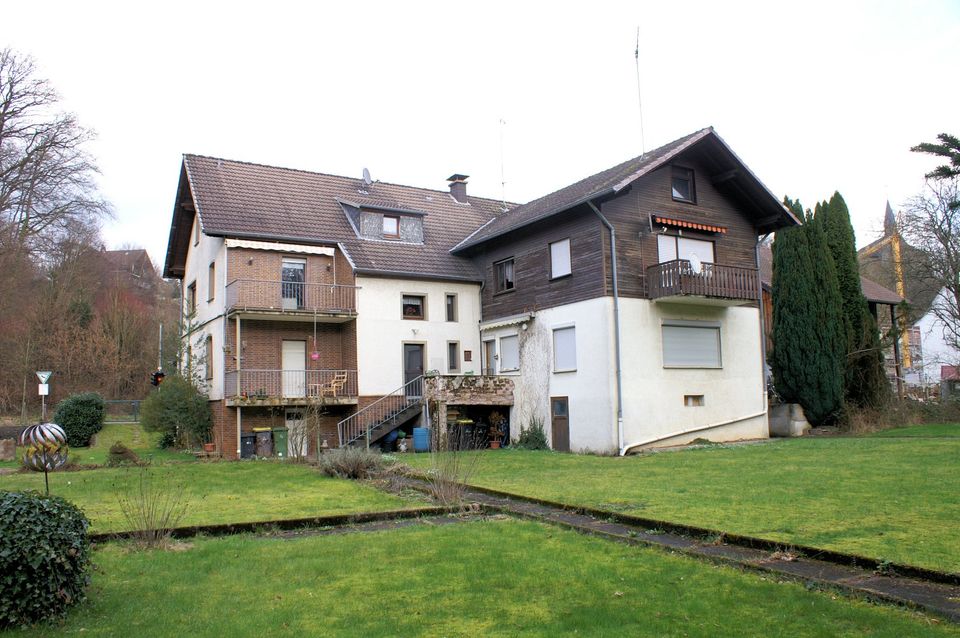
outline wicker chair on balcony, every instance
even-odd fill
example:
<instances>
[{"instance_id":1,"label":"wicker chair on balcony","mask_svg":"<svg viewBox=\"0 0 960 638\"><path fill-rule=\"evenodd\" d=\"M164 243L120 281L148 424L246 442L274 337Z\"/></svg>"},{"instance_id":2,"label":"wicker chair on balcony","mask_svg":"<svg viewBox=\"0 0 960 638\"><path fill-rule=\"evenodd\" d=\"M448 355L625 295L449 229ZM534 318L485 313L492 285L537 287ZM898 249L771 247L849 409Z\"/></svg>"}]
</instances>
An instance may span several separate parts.
<instances>
[{"instance_id":1,"label":"wicker chair on balcony","mask_svg":"<svg viewBox=\"0 0 960 638\"><path fill-rule=\"evenodd\" d=\"M347 372L337 372L331 380L323 383L315 384L311 384L311 396L322 398L326 396L335 397L342 391L347 381Z\"/></svg>"}]
</instances>

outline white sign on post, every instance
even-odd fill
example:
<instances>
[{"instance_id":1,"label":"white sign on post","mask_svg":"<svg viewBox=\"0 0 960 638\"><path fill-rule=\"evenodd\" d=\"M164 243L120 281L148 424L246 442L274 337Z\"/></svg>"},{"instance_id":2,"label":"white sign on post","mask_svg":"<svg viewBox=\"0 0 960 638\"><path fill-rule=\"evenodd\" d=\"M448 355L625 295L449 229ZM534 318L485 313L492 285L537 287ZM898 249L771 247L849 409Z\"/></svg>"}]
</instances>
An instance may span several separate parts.
<instances>
[{"instance_id":1,"label":"white sign on post","mask_svg":"<svg viewBox=\"0 0 960 638\"><path fill-rule=\"evenodd\" d=\"M39 384L47 384L47 383L52 375L52 371L36 371L36 375L41 383Z\"/></svg>"},{"instance_id":2,"label":"white sign on post","mask_svg":"<svg viewBox=\"0 0 960 638\"><path fill-rule=\"evenodd\" d=\"M49 385L45 383L41 383L43 384L39 384L38 389L40 397L41 396L45 396L49 395Z\"/></svg>"}]
</instances>

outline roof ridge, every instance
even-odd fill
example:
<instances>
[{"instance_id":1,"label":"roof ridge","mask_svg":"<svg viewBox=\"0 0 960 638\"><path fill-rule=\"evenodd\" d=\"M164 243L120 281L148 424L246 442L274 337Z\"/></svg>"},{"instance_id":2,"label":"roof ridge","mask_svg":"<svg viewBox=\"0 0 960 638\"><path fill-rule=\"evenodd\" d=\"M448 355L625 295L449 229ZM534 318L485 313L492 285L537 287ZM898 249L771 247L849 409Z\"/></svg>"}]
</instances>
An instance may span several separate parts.
<instances>
[{"instance_id":1,"label":"roof ridge","mask_svg":"<svg viewBox=\"0 0 960 638\"><path fill-rule=\"evenodd\" d=\"M195 153L184 153L182 158L192 157L229 162L251 166L286 171L311 175L349 180L354 179L359 182L363 179L349 176L278 165L259 162L246 161ZM377 180L373 183L404 188L408 188L440 194L449 194L448 190L435 189L426 187ZM502 205L503 200L498 198L483 197L469 194L468 198ZM515 202L506 202L509 206L518 206L522 204Z\"/></svg>"}]
</instances>

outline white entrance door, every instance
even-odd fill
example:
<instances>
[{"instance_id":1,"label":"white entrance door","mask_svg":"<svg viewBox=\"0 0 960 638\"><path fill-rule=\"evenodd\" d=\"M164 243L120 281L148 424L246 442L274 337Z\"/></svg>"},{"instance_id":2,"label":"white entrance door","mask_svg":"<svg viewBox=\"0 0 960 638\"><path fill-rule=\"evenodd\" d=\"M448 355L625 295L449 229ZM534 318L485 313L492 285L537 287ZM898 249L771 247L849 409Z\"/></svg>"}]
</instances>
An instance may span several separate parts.
<instances>
[{"instance_id":1,"label":"white entrance door","mask_svg":"<svg viewBox=\"0 0 960 638\"><path fill-rule=\"evenodd\" d=\"M287 410L285 414L285 422L288 432L288 457L295 459L302 459L306 457L308 448L307 434L302 411L298 410Z\"/></svg>"},{"instance_id":2,"label":"white entrance door","mask_svg":"<svg viewBox=\"0 0 960 638\"><path fill-rule=\"evenodd\" d=\"M293 341L283 340L282 345L282 397L293 398L306 396L305 372L306 352L306 341Z\"/></svg>"}]
</instances>

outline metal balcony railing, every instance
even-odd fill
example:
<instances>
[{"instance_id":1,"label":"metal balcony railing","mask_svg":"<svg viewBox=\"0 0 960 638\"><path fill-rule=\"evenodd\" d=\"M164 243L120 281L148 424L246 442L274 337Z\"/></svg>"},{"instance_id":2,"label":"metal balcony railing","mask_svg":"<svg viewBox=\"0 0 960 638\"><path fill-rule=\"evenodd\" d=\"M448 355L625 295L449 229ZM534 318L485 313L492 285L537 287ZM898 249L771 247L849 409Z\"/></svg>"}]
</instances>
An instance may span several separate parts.
<instances>
[{"instance_id":1,"label":"metal balcony railing","mask_svg":"<svg viewBox=\"0 0 960 638\"><path fill-rule=\"evenodd\" d=\"M264 310L282 312L356 314L356 286L244 279L237 279L226 285L226 306L228 311Z\"/></svg>"},{"instance_id":2,"label":"metal balcony railing","mask_svg":"<svg viewBox=\"0 0 960 638\"><path fill-rule=\"evenodd\" d=\"M224 376L224 394L227 398L262 399L311 399L353 397L358 395L357 370L281 370L245 369L240 371L227 371Z\"/></svg>"},{"instance_id":3,"label":"metal balcony railing","mask_svg":"<svg viewBox=\"0 0 960 638\"><path fill-rule=\"evenodd\" d=\"M695 271L689 260L678 259L648 267L646 275L649 298L654 299L676 296L697 296L739 300L758 300L758 269L709 263L702 263L699 271Z\"/></svg>"}]
</instances>

